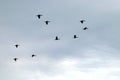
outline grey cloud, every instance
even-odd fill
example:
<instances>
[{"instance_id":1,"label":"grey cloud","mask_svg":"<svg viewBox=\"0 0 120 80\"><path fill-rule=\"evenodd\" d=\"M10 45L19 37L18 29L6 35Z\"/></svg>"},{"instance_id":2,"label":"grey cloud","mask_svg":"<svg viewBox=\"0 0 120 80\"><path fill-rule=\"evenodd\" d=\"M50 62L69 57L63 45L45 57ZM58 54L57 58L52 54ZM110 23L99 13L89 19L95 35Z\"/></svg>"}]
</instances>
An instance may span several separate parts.
<instances>
[{"instance_id":1,"label":"grey cloud","mask_svg":"<svg viewBox=\"0 0 120 80\"><path fill-rule=\"evenodd\" d=\"M11 0L13 1L3 0L5 1L1 1L0 6L1 17L0 22L0 38L1 36L0 43L0 54L3 56L0 56L0 62L2 66L0 68L1 72L0 73L2 76L0 79L5 80L9 80L7 79L11 78L11 80L23 80L28 79L28 77L33 74L38 72L38 73L42 74L42 72L45 74L52 75L65 73L62 70L59 65L62 60L64 60L64 58L77 59L79 63L75 67L82 71L90 72L89 70L109 67L113 67L115 68L120 66L119 63L119 47L120 49L119 42L120 38L119 37L119 5L118 7L119 1L115 0L115 1L108 1L101 0L103 1L95 0L90 1L88 0L74 0L76 1L69 0L59 1L61 0L57 0L47 1L49 0L41 1L35 0L27 1L29 0L23 1L24 0L20 1ZM20 60L16 63L15 64L12 60L13 57L19 57ZM40 13L44 16L39 20L38 21L36 15ZM47 26L45 25L44 20L48 20L47 19L51 21L49 25ZM84 19L87 21L83 25L78 22L82 19ZM55 41L54 39L57 34L60 38L60 41ZM21 44L20 48L16 49L13 44ZM75 40L72 38L75 33L79 38ZM31 59L31 54L34 54L33 53L37 55L34 59ZM82 27L86 27L87 25L88 29L89 30L84 31L83 32ZM27 76L28 73L29 76ZM110 6L113 5L115 6Z\"/></svg>"}]
</instances>

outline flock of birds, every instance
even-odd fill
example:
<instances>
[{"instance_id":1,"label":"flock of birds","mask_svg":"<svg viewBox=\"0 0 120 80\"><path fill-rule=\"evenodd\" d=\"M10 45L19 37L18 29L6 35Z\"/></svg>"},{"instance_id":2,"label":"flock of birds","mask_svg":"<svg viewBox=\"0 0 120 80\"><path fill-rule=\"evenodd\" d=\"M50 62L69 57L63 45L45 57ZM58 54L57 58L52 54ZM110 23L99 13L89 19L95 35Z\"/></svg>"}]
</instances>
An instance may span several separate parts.
<instances>
[{"instance_id":1,"label":"flock of birds","mask_svg":"<svg viewBox=\"0 0 120 80\"><path fill-rule=\"evenodd\" d=\"M39 20L43 15L39 14L37 15L36 15ZM47 25L51 22L47 20L45 22L46 26ZM80 22L82 25L85 21L86 20L80 20ZM59 40L61 39L57 36L56 35L55 40ZM21 45L17 44L13 46L17 47L15 48L17 48ZM74 35L73 37L74 39L78 38L77 35ZM15 58L12 59L15 61L17 61L19 59L15 57ZM87 30L88 28L89 27L84 27L83 30ZM33 54L31 56L32 58L36 56L37 55Z\"/></svg>"}]
</instances>

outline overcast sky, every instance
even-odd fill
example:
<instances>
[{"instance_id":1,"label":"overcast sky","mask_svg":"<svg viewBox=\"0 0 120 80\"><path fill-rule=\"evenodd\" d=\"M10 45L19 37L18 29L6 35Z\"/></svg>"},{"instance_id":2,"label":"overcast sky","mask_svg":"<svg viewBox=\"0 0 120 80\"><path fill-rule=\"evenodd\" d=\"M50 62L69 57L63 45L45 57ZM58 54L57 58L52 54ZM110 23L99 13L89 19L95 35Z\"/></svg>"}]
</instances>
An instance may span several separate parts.
<instances>
[{"instance_id":1,"label":"overcast sky","mask_svg":"<svg viewBox=\"0 0 120 80\"><path fill-rule=\"evenodd\" d=\"M120 80L120 44L119 46L120 40L120 1L118 0L0 0L0 58L0 80ZM41 14L43 15L40 20L37 18L36 14ZM79 21L83 19L87 21L82 25ZM46 20L52 21L47 25L43 22ZM61 40L55 41L55 36L59 36ZM79 38L73 40L73 35L77 35ZM14 44L20 44L19 48L15 48ZM16 57L18 58L17 63L12 59ZM38 55L32 59L31 55L33 54ZM83 27L88 27L88 30L83 30Z\"/></svg>"}]
</instances>

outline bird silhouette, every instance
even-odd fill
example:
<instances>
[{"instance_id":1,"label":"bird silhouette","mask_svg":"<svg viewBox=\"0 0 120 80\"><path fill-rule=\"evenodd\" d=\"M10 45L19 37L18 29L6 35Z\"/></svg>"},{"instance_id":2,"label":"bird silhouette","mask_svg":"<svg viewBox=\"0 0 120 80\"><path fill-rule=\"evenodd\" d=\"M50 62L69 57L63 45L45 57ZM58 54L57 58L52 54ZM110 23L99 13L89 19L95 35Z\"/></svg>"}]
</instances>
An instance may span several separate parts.
<instances>
[{"instance_id":1,"label":"bird silhouette","mask_svg":"<svg viewBox=\"0 0 120 80\"><path fill-rule=\"evenodd\" d=\"M18 59L19 58L14 58L14 61L17 61Z\"/></svg>"},{"instance_id":2,"label":"bird silhouette","mask_svg":"<svg viewBox=\"0 0 120 80\"><path fill-rule=\"evenodd\" d=\"M75 34L74 36L74 39L78 38Z\"/></svg>"},{"instance_id":3,"label":"bird silhouette","mask_svg":"<svg viewBox=\"0 0 120 80\"><path fill-rule=\"evenodd\" d=\"M20 45L17 44L13 46L17 47L15 48L18 48Z\"/></svg>"},{"instance_id":4,"label":"bird silhouette","mask_svg":"<svg viewBox=\"0 0 120 80\"><path fill-rule=\"evenodd\" d=\"M40 17L42 16L44 16L40 14L37 15L38 19L42 18Z\"/></svg>"},{"instance_id":5,"label":"bird silhouette","mask_svg":"<svg viewBox=\"0 0 120 80\"><path fill-rule=\"evenodd\" d=\"M51 21L45 21L46 25L49 25L47 24Z\"/></svg>"},{"instance_id":6,"label":"bird silhouette","mask_svg":"<svg viewBox=\"0 0 120 80\"><path fill-rule=\"evenodd\" d=\"M35 57L37 55L32 54L32 57Z\"/></svg>"},{"instance_id":7,"label":"bird silhouette","mask_svg":"<svg viewBox=\"0 0 120 80\"><path fill-rule=\"evenodd\" d=\"M60 40L60 37L59 39L57 35L55 39L56 40Z\"/></svg>"},{"instance_id":8,"label":"bird silhouette","mask_svg":"<svg viewBox=\"0 0 120 80\"><path fill-rule=\"evenodd\" d=\"M85 21L86 20L81 20L79 21L83 24Z\"/></svg>"},{"instance_id":9,"label":"bird silhouette","mask_svg":"<svg viewBox=\"0 0 120 80\"><path fill-rule=\"evenodd\" d=\"M87 30L89 28L85 27L84 26L83 30Z\"/></svg>"}]
</instances>

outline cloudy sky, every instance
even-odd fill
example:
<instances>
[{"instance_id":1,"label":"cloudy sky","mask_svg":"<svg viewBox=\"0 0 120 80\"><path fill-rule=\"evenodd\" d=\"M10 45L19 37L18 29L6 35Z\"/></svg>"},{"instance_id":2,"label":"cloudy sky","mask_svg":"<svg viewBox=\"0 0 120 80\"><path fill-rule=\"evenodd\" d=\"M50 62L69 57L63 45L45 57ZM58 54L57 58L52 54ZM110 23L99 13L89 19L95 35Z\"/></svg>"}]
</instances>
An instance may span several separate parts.
<instances>
[{"instance_id":1,"label":"cloudy sky","mask_svg":"<svg viewBox=\"0 0 120 80\"><path fill-rule=\"evenodd\" d=\"M0 80L120 80L120 36L119 38L120 32L120 1L118 0L0 0L0 58ZM43 15L40 20L37 18L36 14L41 14ZM44 20L51 21L49 25L45 25ZM83 25L79 21L83 19L87 21ZM55 42L55 36L59 36L60 40ZM77 39L73 39L73 35L77 35L79 38ZM20 44L19 48L15 48L14 44ZM15 57L19 58L16 63L13 59ZM33 54L38 55L32 59L31 55ZM88 27L88 30L83 30L83 27Z\"/></svg>"}]
</instances>

